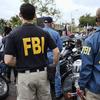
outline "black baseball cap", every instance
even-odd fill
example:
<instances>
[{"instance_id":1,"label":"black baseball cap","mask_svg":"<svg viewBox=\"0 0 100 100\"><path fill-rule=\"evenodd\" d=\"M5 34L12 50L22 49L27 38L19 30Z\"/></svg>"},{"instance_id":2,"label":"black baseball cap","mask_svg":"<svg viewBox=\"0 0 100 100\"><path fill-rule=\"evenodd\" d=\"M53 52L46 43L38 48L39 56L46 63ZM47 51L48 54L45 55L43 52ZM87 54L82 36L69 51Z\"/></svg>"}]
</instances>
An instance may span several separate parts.
<instances>
[{"instance_id":1,"label":"black baseball cap","mask_svg":"<svg viewBox=\"0 0 100 100\"><path fill-rule=\"evenodd\" d=\"M52 17L45 17L44 19L44 23L52 23L53 21Z\"/></svg>"}]
</instances>

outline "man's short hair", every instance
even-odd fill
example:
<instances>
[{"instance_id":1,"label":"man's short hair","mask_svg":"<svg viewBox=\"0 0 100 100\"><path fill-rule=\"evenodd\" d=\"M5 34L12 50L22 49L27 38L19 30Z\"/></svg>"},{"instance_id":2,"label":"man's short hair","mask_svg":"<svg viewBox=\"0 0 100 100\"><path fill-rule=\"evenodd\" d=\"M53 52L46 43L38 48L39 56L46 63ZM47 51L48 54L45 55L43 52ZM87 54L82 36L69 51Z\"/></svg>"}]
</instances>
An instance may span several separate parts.
<instances>
[{"instance_id":1,"label":"man's short hair","mask_svg":"<svg viewBox=\"0 0 100 100\"><path fill-rule=\"evenodd\" d=\"M32 4L26 3L22 4L20 7L20 11L21 17L22 17L27 20L32 20L35 16L35 8Z\"/></svg>"}]
</instances>

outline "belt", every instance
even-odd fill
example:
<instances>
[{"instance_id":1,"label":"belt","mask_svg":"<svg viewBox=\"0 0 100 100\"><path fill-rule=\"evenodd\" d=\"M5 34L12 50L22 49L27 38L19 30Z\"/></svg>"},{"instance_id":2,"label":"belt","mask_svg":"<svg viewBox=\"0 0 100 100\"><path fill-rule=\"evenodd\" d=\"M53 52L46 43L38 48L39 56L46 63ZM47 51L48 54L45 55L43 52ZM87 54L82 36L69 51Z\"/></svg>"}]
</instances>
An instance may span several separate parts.
<instances>
[{"instance_id":1,"label":"belt","mask_svg":"<svg viewBox=\"0 0 100 100\"><path fill-rule=\"evenodd\" d=\"M35 72L46 71L47 68L45 66L44 68L33 69L25 70L21 70L17 72L19 73L28 73Z\"/></svg>"}]
</instances>

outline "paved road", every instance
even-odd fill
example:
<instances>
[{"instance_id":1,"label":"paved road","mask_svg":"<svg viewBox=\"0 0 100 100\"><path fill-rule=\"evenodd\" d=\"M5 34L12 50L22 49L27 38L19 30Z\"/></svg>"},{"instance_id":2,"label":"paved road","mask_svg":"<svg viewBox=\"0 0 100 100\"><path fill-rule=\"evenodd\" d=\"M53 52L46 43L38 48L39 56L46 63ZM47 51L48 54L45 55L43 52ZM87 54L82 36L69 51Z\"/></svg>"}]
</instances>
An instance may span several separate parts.
<instances>
[{"instance_id":1,"label":"paved road","mask_svg":"<svg viewBox=\"0 0 100 100\"><path fill-rule=\"evenodd\" d=\"M16 85L14 83L10 83L12 84L9 84L9 89L10 87L9 92L9 96L4 100L16 100Z\"/></svg>"},{"instance_id":2,"label":"paved road","mask_svg":"<svg viewBox=\"0 0 100 100\"><path fill-rule=\"evenodd\" d=\"M12 70L11 75L11 83L9 85L9 96L4 100L16 100L16 95L17 97L16 90L16 84L14 82L14 75Z\"/></svg>"}]
</instances>

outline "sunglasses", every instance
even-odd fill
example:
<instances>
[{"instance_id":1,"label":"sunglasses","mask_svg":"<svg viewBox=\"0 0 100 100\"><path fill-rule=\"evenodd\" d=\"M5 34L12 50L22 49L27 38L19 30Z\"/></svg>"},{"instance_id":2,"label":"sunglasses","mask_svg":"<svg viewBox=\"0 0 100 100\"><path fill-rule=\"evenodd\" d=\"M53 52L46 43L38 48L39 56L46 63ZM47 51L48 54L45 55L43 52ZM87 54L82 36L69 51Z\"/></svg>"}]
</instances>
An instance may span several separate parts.
<instances>
[{"instance_id":1,"label":"sunglasses","mask_svg":"<svg viewBox=\"0 0 100 100\"><path fill-rule=\"evenodd\" d=\"M100 17L98 18L96 18L96 22L100 22Z\"/></svg>"}]
</instances>

